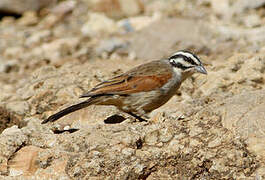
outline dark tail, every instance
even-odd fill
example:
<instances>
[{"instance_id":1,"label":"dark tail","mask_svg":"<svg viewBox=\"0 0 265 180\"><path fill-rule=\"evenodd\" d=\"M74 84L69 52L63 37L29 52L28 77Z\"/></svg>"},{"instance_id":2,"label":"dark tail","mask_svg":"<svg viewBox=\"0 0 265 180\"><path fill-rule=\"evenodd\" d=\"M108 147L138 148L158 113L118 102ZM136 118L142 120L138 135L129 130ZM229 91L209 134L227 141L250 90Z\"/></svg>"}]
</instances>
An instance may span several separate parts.
<instances>
[{"instance_id":1,"label":"dark tail","mask_svg":"<svg viewBox=\"0 0 265 180\"><path fill-rule=\"evenodd\" d=\"M94 98L91 98L83 102L73 105L62 110L52 115L43 121L42 120L42 124L44 124L48 122L53 122L68 114L76 111L86 107L90 105L95 103Z\"/></svg>"}]
</instances>

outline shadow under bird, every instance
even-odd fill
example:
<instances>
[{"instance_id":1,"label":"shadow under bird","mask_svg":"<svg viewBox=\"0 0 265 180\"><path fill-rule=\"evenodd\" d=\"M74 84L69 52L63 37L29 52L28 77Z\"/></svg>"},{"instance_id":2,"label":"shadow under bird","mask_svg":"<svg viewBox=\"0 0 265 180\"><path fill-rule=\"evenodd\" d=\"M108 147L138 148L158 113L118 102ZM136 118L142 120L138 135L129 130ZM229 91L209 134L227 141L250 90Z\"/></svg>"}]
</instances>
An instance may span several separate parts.
<instances>
[{"instance_id":1,"label":"shadow under bird","mask_svg":"<svg viewBox=\"0 0 265 180\"><path fill-rule=\"evenodd\" d=\"M120 110L129 114L139 120L143 121L143 117L152 111L158 108L167 102L171 97L175 95L182 82L193 74L198 73L207 74L207 72L199 58L191 52L182 50L175 53L168 58L149 62L136 67L118 76L112 78L97 85L87 93L83 94L80 98L89 98L84 101L66 108L52 115L42 122L42 124L49 122L53 122L66 115L73 112L91 105L111 105L115 106Z\"/></svg>"}]
</instances>

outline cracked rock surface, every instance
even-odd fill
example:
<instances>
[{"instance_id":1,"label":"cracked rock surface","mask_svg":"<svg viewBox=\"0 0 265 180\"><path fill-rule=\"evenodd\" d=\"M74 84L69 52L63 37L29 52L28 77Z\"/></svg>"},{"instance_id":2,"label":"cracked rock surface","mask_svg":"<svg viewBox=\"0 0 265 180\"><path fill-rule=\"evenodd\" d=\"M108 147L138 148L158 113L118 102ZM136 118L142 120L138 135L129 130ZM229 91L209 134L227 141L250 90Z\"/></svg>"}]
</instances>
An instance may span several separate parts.
<instances>
[{"instance_id":1,"label":"cracked rock surface","mask_svg":"<svg viewBox=\"0 0 265 180\"><path fill-rule=\"evenodd\" d=\"M37 12L33 11L21 12L21 16L3 16L0 21L0 179L140 179L265 179L265 174L265 32L265 16L264 2L239 0L232 2L228 0L219 1L213 0L191 1L110 1L106 0L92 1L54 1L47 7ZM196 53L204 63L208 72L207 76L197 74L185 81L174 97L167 103L150 114L150 119L146 122L140 122L110 106L91 106L66 116L53 123L41 124L44 119L63 108L81 101L78 97L98 83L124 72L140 64L167 56L179 49L187 49Z\"/></svg>"}]
</instances>

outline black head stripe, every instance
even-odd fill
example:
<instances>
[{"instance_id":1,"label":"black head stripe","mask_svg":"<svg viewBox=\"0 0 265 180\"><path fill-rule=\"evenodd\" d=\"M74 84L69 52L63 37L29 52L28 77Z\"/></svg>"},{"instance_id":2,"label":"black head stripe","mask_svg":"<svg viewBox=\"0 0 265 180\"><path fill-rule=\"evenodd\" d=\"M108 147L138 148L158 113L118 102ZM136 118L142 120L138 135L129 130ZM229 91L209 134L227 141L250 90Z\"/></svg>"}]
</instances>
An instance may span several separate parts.
<instances>
[{"instance_id":1,"label":"black head stripe","mask_svg":"<svg viewBox=\"0 0 265 180\"><path fill-rule=\"evenodd\" d=\"M190 64L195 66L200 65L200 61L198 57L192 53L188 51L179 51L179 53L177 53L169 58L169 60L172 60L180 58L189 63ZM185 56L185 52L186 54L190 54L191 57L190 57L186 55Z\"/></svg>"},{"instance_id":2,"label":"black head stripe","mask_svg":"<svg viewBox=\"0 0 265 180\"><path fill-rule=\"evenodd\" d=\"M188 62L193 65L197 65L191 58L181 54L176 54L178 55L174 55L169 58L169 60L178 59L176 58L181 58L185 61Z\"/></svg>"},{"instance_id":3,"label":"black head stripe","mask_svg":"<svg viewBox=\"0 0 265 180\"><path fill-rule=\"evenodd\" d=\"M195 59L198 59L196 60L200 63L201 62L199 58L197 57L199 56L197 56L193 53L189 51L185 50L182 50L182 52L188 53L192 55ZM197 63L197 65L198 65L198 64Z\"/></svg>"},{"instance_id":4,"label":"black head stripe","mask_svg":"<svg viewBox=\"0 0 265 180\"><path fill-rule=\"evenodd\" d=\"M195 54L191 53L196 60L201 64L201 61L200 60ZM198 65L197 63L196 65Z\"/></svg>"},{"instance_id":5,"label":"black head stripe","mask_svg":"<svg viewBox=\"0 0 265 180\"><path fill-rule=\"evenodd\" d=\"M193 65L197 65L196 61L195 63L194 60L192 58L185 56L184 57L184 61L188 62Z\"/></svg>"},{"instance_id":6,"label":"black head stripe","mask_svg":"<svg viewBox=\"0 0 265 180\"><path fill-rule=\"evenodd\" d=\"M169 62L175 67L179 68L180 69L185 70L191 68L191 66L187 67L180 63L176 63L173 61Z\"/></svg>"}]
</instances>

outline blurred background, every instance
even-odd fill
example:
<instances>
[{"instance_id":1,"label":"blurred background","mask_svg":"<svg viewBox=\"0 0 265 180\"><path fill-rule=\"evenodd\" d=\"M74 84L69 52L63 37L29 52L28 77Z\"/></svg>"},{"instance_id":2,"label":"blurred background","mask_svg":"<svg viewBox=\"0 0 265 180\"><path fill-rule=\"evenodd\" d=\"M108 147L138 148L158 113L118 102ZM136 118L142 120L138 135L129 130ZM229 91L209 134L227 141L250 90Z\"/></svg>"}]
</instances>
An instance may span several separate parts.
<instances>
[{"instance_id":1,"label":"blurred background","mask_svg":"<svg viewBox=\"0 0 265 180\"><path fill-rule=\"evenodd\" d=\"M263 0L196 0L170 0L166 1L160 0L76 0L0 0L0 16L1 20L0 29L0 44L1 72L30 71L46 64L61 65L69 61L85 62L92 58L108 58L151 59L167 56L179 49L188 49L215 59L220 57L224 59L238 52L257 52L264 51L264 20L265 12Z\"/></svg>"},{"instance_id":2,"label":"blurred background","mask_svg":"<svg viewBox=\"0 0 265 180\"><path fill-rule=\"evenodd\" d=\"M80 178L98 176L105 178L118 172L123 177L144 179L150 175L150 179L176 177L215 179L219 177L234 178L255 178L259 180L265 177L265 152L264 148L265 120L265 74L265 0L0 0L0 134L0 174L4 177L30 175L33 179L38 177L53 178L63 177ZM65 118L57 123L56 129L61 130L52 132L49 128L39 125L42 120L56 111L78 100L79 95L87 91L96 84L145 62L167 57L181 49L191 50L201 58L209 74L205 76L195 75L184 83L175 97L159 110L155 111L152 120L157 124L142 130L141 124L132 124L126 121L124 125L104 126L103 120L119 112L113 107L89 107ZM137 137L145 140L138 145L147 149L141 157L134 154L136 150L131 148L132 142L139 143ZM86 153L87 149L93 149L93 143L101 148L104 158L99 164L99 156ZM87 130L73 133L66 138L53 134L57 132L64 132L68 127ZM161 134L165 133L172 138L167 144L153 133L148 133L155 129ZM112 136L117 131L121 131L131 141L117 140L118 136ZM116 150L108 149L109 145L118 149L122 144L127 148L122 156ZM172 158L177 161L172 165L171 156L162 155L165 151L170 154L176 151L181 156ZM144 164L132 165L128 157L138 158ZM79 163L72 159L73 152L81 156ZM116 156L116 167L107 157ZM135 126L137 130L131 132L125 126ZM42 157L36 157L39 152L46 152ZM32 159L22 159L26 153ZM184 114L190 121L180 118ZM95 136L86 133L91 131L95 132ZM157 150L151 149L149 145L156 146ZM109 144L114 139L119 143ZM171 132L165 126L172 126ZM177 121L179 129L174 129ZM149 162L154 163L155 171ZM247 140L241 142L238 137ZM54 169L58 174L50 173ZM114 132L113 128L120 128ZM202 109L198 115L194 115ZM48 153L49 147L52 151Z\"/></svg>"}]
</instances>

